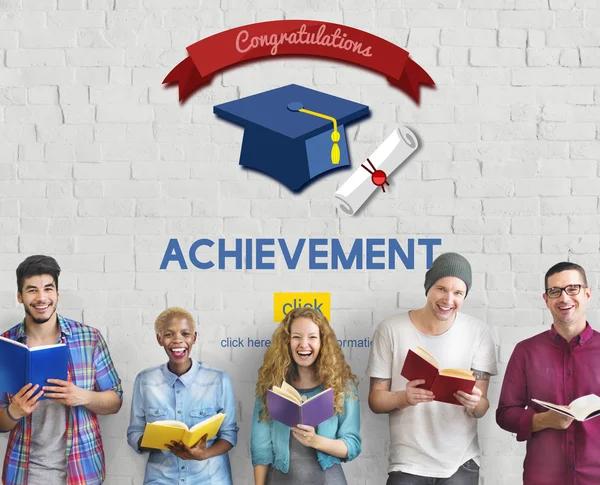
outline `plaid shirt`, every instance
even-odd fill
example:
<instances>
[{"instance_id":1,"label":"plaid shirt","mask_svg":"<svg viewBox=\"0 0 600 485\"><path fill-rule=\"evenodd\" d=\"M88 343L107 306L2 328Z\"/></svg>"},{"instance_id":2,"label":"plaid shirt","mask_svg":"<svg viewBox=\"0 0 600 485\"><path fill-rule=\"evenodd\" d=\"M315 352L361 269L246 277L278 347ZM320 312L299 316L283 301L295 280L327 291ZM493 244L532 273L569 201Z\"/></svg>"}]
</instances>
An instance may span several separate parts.
<instances>
[{"instance_id":1,"label":"plaid shirt","mask_svg":"<svg viewBox=\"0 0 600 485\"><path fill-rule=\"evenodd\" d=\"M99 331L92 327L58 316L62 343L67 343L69 350L69 380L81 388L93 391L101 391L112 390L122 397L121 383L109 353L107 345ZM66 442L67 472L67 485L94 485L101 484L105 478L104 454L97 415L83 406L66 407L67 417ZM32 422L31 414L18 422L11 432L7 446L2 479L3 485L26 485L30 450ZM4 333L3 337L25 343L27 338L25 331L25 321L22 322ZM7 407L9 403L7 394L3 392L0 396L0 407Z\"/></svg>"}]
</instances>

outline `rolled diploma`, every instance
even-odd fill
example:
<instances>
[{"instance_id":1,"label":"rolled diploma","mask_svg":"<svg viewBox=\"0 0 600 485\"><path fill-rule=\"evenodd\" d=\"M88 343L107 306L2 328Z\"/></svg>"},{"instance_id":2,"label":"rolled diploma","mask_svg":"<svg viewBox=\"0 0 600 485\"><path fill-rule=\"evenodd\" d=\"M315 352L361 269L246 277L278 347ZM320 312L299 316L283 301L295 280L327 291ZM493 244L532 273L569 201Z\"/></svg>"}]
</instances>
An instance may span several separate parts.
<instances>
[{"instance_id":1,"label":"rolled diploma","mask_svg":"<svg viewBox=\"0 0 600 485\"><path fill-rule=\"evenodd\" d=\"M375 169L384 171L388 178L401 164L411 156L418 147L418 140L414 133L406 127L402 126L393 131L377 148L369 158ZM352 215L364 204L374 191L380 188L371 181L371 173L360 166L340 188L335 194L336 205L347 214ZM362 164L372 170L371 165L366 161Z\"/></svg>"}]
</instances>

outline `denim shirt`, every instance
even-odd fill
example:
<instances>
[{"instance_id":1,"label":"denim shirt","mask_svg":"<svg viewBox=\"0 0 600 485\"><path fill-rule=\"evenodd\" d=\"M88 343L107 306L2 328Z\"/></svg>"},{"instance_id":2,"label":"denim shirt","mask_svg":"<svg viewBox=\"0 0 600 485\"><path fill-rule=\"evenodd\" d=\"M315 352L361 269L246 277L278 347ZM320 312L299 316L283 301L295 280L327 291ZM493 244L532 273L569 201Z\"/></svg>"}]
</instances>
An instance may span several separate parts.
<instances>
[{"instance_id":1,"label":"denim shirt","mask_svg":"<svg viewBox=\"0 0 600 485\"><path fill-rule=\"evenodd\" d=\"M224 439L235 446L237 441L236 409L233 389L228 374L224 371L211 368L192 360L192 366L188 372L180 376L172 373L165 364L142 371L135 379L129 427L127 431L128 444L138 453L142 453L138 447L138 441L143 434L146 423L162 420L175 420L182 421L189 427L220 412L226 413L226 417L216 437L207 442L208 448L218 439ZM232 485L232 480L229 459L227 453L201 461L179 459L168 450L150 450L143 485L164 485L176 483L180 485Z\"/></svg>"},{"instance_id":2,"label":"denim shirt","mask_svg":"<svg viewBox=\"0 0 600 485\"><path fill-rule=\"evenodd\" d=\"M278 421L258 421L259 411L262 405L262 400L256 398L251 433L251 453L253 466L260 465L271 465L286 474L289 470L290 454L289 446L291 429ZM317 426L316 433L321 436L332 439L342 439L348 448L348 457L344 460L317 450L317 456L320 467L324 470L335 464L352 460L360 454L361 450L360 423L360 408L358 400L346 396L344 400L344 410L342 414L337 414ZM323 391L322 385L314 390L304 394L308 399ZM359 395L356 388L355 395Z\"/></svg>"}]
</instances>

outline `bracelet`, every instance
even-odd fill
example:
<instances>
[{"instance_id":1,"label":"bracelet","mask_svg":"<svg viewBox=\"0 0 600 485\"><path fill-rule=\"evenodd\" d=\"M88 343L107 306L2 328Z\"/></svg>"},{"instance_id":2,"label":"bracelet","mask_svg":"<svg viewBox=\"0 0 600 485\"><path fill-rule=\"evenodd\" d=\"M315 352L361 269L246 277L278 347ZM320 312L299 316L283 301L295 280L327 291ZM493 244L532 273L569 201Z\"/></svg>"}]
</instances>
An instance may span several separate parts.
<instances>
[{"instance_id":1,"label":"bracelet","mask_svg":"<svg viewBox=\"0 0 600 485\"><path fill-rule=\"evenodd\" d=\"M6 411L8 418L14 422L19 422L21 418L16 418L13 416L11 414L9 410L10 404L5 408L6 410Z\"/></svg>"}]
</instances>

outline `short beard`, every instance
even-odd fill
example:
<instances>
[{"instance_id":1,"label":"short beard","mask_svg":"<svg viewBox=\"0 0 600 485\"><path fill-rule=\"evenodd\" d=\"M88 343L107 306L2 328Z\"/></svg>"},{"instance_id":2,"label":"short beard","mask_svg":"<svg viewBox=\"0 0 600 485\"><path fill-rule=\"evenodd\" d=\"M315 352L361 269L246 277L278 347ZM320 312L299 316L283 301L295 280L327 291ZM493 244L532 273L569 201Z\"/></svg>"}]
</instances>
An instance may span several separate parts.
<instances>
[{"instance_id":1,"label":"short beard","mask_svg":"<svg viewBox=\"0 0 600 485\"><path fill-rule=\"evenodd\" d=\"M55 314L56 310L56 306L51 307L53 308L53 309L52 313L48 316L48 318L43 319L39 319L34 317L29 309L25 304L24 307L26 313L30 318L33 322L40 325L45 323Z\"/></svg>"}]
</instances>

